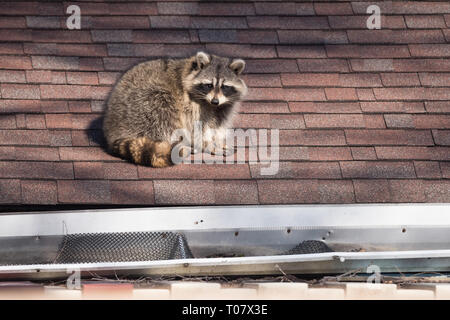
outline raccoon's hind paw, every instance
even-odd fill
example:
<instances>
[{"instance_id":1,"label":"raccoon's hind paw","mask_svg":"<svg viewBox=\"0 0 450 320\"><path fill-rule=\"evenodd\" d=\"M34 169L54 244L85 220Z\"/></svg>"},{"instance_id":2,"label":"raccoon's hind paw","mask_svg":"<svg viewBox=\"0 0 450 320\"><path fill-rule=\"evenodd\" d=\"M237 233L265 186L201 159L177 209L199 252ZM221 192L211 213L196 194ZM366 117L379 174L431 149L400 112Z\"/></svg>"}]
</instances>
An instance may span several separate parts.
<instances>
[{"instance_id":1,"label":"raccoon's hind paw","mask_svg":"<svg viewBox=\"0 0 450 320\"><path fill-rule=\"evenodd\" d=\"M172 165L172 162L166 157L153 157L151 160L151 166L157 168L162 168L167 167Z\"/></svg>"},{"instance_id":2,"label":"raccoon's hind paw","mask_svg":"<svg viewBox=\"0 0 450 320\"><path fill-rule=\"evenodd\" d=\"M150 162L152 167L159 168L167 167L173 165L173 163L171 159L171 152L172 148L170 143L163 141L161 142L153 142Z\"/></svg>"}]
</instances>

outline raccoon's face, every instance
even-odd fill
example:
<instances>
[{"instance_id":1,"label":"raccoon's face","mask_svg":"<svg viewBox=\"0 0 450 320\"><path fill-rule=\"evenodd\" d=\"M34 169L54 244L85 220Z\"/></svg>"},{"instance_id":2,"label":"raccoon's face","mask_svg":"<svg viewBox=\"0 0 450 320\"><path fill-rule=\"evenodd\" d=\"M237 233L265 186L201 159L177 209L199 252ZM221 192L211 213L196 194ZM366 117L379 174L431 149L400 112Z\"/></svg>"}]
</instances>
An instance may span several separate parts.
<instances>
[{"instance_id":1,"label":"raccoon's face","mask_svg":"<svg viewBox=\"0 0 450 320\"><path fill-rule=\"evenodd\" d=\"M236 59L232 60L207 54L199 51L194 59L192 59L191 74L191 79L188 91L191 97L198 102L207 102L210 106L219 107L227 105L231 105L240 100L247 93L247 88L243 80L239 76L245 68L245 62L240 59Z\"/></svg>"}]
</instances>

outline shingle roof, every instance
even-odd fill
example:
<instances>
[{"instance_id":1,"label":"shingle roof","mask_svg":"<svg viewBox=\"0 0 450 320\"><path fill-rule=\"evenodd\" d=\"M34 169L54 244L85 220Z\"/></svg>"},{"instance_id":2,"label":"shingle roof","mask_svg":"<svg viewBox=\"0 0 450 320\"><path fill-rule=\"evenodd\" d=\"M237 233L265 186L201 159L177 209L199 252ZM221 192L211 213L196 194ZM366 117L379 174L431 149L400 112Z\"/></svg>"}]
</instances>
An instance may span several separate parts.
<instances>
[{"instance_id":1,"label":"shingle roof","mask_svg":"<svg viewBox=\"0 0 450 320\"><path fill-rule=\"evenodd\" d=\"M0 204L249 204L294 203L413 202L450 202L450 3L446 1L432 2L410 1L378 2L383 16L381 30L368 30L366 8L374 2L324 1L266 2L262 1L208 2L148 2L136 0L132 3L114 2L81 2L82 30L69 30L65 27L67 2L0 2ZM250 92L235 122L236 128L280 128L280 170L276 176L260 176L259 164L181 165L166 169L153 169L130 164L107 154L102 147L101 118L105 99L119 75L134 63L156 56L184 57L201 49L213 53L244 58L247 62L246 79Z\"/></svg>"}]
</instances>

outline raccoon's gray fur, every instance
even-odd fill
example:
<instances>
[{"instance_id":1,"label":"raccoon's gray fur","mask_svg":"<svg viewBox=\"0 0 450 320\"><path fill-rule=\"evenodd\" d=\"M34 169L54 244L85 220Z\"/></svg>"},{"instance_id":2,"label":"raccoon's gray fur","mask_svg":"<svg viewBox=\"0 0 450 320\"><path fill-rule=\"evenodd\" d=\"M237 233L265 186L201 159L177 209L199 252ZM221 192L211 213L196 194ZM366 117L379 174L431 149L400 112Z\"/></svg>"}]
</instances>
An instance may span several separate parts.
<instances>
[{"instance_id":1,"label":"raccoon's gray fur","mask_svg":"<svg viewBox=\"0 0 450 320\"><path fill-rule=\"evenodd\" d=\"M110 151L122 157L136 163L158 167L164 167L171 164L172 134L176 129L186 129L189 133L193 132L195 121L202 121L204 131L215 129L216 136L205 136L208 141L201 142L203 147L216 139L223 139L225 130L229 125L237 104L246 93L247 88L243 80L239 77L245 66L245 62L240 59L232 59L207 54L199 51L195 56L185 59L165 59L151 60L137 65L126 72L118 82L108 100L103 129L106 140Z\"/></svg>"}]
</instances>

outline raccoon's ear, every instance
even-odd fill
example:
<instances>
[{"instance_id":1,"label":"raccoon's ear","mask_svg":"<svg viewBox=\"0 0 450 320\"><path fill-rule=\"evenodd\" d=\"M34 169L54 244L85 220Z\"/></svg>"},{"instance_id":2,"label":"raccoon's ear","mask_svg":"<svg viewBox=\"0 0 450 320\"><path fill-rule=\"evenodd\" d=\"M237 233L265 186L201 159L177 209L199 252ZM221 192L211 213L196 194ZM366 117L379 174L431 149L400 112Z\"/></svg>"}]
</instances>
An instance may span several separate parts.
<instances>
[{"instance_id":1,"label":"raccoon's ear","mask_svg":"<svg viewBox=\"0 0 450 320\"><path fill-rule=\"evenodd\" d=\"M197 52L196 57L197 66L201 69L205 66L210 63L210 56L207 54L201 51L199 52Z\"/></svg>"},{"instance_id":2,"label":"raccoon's ear","mask_svg":"<svg viewBox=\"0 0 450 320\"><path fill-rule=\"evenodd\" d=\"M246 65L244 60L240 59L234 59L229 66L230 69L237 75L241 74L243 71Z\"/></svg>"}]
</instances>

